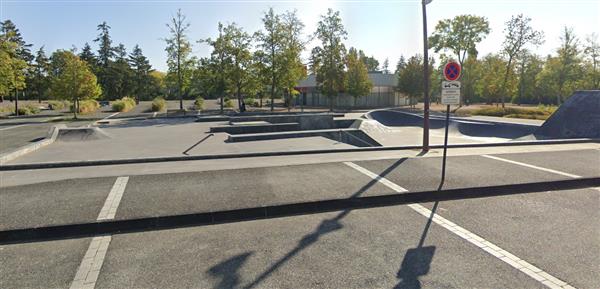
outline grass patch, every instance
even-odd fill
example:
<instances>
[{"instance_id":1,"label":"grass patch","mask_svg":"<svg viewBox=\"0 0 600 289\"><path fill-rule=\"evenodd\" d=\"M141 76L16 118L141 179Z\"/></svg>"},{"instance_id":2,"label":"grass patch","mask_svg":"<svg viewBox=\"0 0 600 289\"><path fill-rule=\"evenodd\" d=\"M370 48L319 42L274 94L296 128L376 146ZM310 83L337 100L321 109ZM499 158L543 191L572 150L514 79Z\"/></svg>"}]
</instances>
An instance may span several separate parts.
<instances>
[{"instance_id":1,"label":"grass patch","mask_svg":"<svg viewBox=\"0 0 600 289\"><path fill-rule=\"evenodd\" d=\"M0 106L0 113L6 113L13 114L14 112L14 110L13 106Z\"/></svg>"},{"instance_id":2,"label":"grass patch","mask_svg":"<svg viewBox=\"0 0 600 289\"><path fill-rule=\"evenodd\" d=\"M112 105L112 107L113 111L118 112L126 112L132 110L136 105L136 103L134 99L129 97L123 97L122 99L114 101Z\"/></svg>"},{"instance_id":3,"label":"grass patch","mask_svg":"<svg viewBox=\"0 0 600 289\"><path fill-rule=\"evenodd\" d=\"M157 97L153 99L152 104L151 110L154 112L157 112L166 110L167 104L165 99L161 97Z\"/></svg>"},{"instance_id":4,"label":"grass patch","mask_svg":"<svg viewBox=\"0 0 600 289\"><path fill-rule=\"evenodd\" d=\"M506 108L498 107L491 107L476 109L470 112L471 115L480 115L487 116L504 117L545 120L558 108L550 106L540 106L536 108L527 108L505 107Z\"/></svg>"}]
</instances>

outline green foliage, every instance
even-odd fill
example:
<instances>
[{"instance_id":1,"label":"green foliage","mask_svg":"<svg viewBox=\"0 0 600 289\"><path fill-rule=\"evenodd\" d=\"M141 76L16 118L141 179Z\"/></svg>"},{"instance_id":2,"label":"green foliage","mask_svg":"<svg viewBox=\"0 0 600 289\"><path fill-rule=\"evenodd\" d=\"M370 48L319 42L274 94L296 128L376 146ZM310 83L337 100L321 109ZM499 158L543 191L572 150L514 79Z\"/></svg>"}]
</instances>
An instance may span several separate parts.
<instances>
[{"instance_id":1,"label":"green foliage","mask_svg":"<svg viewBox=\"0 0 600 289\"><path fill-rule=\"evenodd\" d=\"M70 106L70 102L65 100L61 101L55 100L50 100L52 101L48 101L48 105L49 109L59 111L64 109Z\"/></svg>"},{"instance_id":2,"label":"green foliage","mask_svg":"<svg viewBox=\"0 0 600 289\"><path fill-rule=\"evenodd\" d=\"M163 111L166 110L167 104L164 98L160 97L153 98L151 110L155 112Z\"/></svg>"},{"instance_id":3,"label":"green foliage","mask_svg":"<svg viewBox=\"0 0 600 289\"><path fill-rule=\"evenodd\" d=\"M369 77L366 65L360 60L357 52L355 48L350 48L349 53L347 57L347 66L346 89L347 93L356 98L361 96L365 96L369 95L373 85Z\"/></svg>"},{"instance_id":4,"label":"green foliage","mask_svg":"<svg viewBox=\"0 0 600 289\"><path fill-rule=\"evenodd\" d=\"M204 106L204 98L200 97L197 97L194 102L194 106L196 110L203 110Z\"/></svg>"},{"instance_id":5,"label":"green foliage","mask_svg":"<svg viewBox=\"0 0 600 289\"><path fill-rule=\"evenodd\" d=\"M548 107L543 106L536 108L525 108L507 107L503 108L501 107L492 107L477 109L469 113L475 115L493 116L500 117L524 118L531 119L537 119L544 120L548 118L556 109L556 107Z\"/></svg>"},{"instance_id":6,"label":"green foliage","mask_svg":"<svg viewBox=\"0 0 600 289\"><path fill-rule=\"evenodd\" d=\"M28 104L23 106L18 107L18 114L21 115L31 115L36 114L40 112L40 108L34 105Z\"/></svg>"},{"instance_id":7,"label":"green foliage","mask_svg":"<svg viewBox=\"0 0 600 289\"><path fill-rule=\"evenodd\" d=\"M256 107L259 105L258 101L254 98L248 97L250 98L246 98L245 97L244 102L247 106L251 106Z\"/></svg>"},{"instance_id":8,"label":"green foliage","mask_svg":"<svg viewBox=\"0 0 600 289\"><path fill-rule=\"evenodd\" d=\"M8 106L0 106L0 113L5 114L3 113L14 114L14 107L10 105Z\"/></svg>"},{"instance_id":9,"label":"green foliage","mask_svg":"<svg viewBox=\"0 0 600 289\"><path fill-rule=\"evenodd\" d=\"M5 27L6 22L2 22L2 31L0 34L0 95L7 95L15 90L19 90L24 89L26 85L25 78L25 74L27 67L27 62L22 57L24 47L16 40L15 32Z\"/></svg>"},{"instance_id":10,"label":"green foliage","mask_svg":"<svg viewBox=\"0 0 600 289\"><path fill-rule=\"evenodd\" d=\"M129 111L135 107L136 103L134 99L130 97L123 97L122 99L115 101L112 103L112 107L113 111L120 112L125 112Z\"/></svg>"},{"instance_id":11,"label":"green foliage","mask_svg":"<svg viewBox=\"0 0 600 289\"><path fill-rule=\"evenodd\" d=\"M227 99L226 101L225 99L224 106L224 107L229 108L233 108L234 104L233 106L233 101L231 99Z\"/></svg>"},{"instance_id":12,"label":"green foliage","mask_svg":"<svg viewBox=\"0 0 600 289\"><path fill-rule=\"evenodd\" d=\"M347 33L342 24L339 11L335 12L329 8L327 14L322 16L317 26L317 30L314 35L321 43L321 47L315 47L312 51L311 60L313 68L316 72L317 82L322 94L331 98L330 105L330 111L333 107L333 97L338 95L339 92L343 90L345 82L344 79L345 75L344 70L344 58L346 54L346 50L342 41L347 38Z\"/></svg>"},{"instance_id":13,"label":"green foliage","mask_svg":"<svg viewBox=\"0 0 600 289\"><path fill-rule=\"evenodd\" d=\"M101 89L96 80L96 76L92 73L86 63L80 59L70 51L58 50L52 54L51 61L51 75L50 94L54 99L65 100L70 100L76 104L78 100L93 100L100 96ZM88 111L91 105L85 109L80 107L79 111ZM77 109L72 109L76 117Z\"/></svg>"},{"instance_id":14,"label":"green foliage","mask_svg":"<svg viewBox=\"0 0 600 289\"><path fill-rule=\"evenodd\" d=\"M451 19L445 19L438 22L432 35L429 39L431 47L437 52L446 49L452 51L456 56L462 65L468 53L470 55L477 55L476 44L482 41L490 32L489 23L486 18L472 15L459 15Z\"/></svg>"},{"instance_id":15,"label":"green foliage","mask_svg":"<svg viewBox=\"0 0 600 289\"><path fill-rule=\"evenodd\" d=\"M88 114L96 112L100 107L100 105L96 100L92 99L87 99L85 100L80 100L79 103L79 108L77 112L77 113L84 114ZM72 103L70 106L70 111L74 113L74 106Z\"/></svg>"}]
</instances>

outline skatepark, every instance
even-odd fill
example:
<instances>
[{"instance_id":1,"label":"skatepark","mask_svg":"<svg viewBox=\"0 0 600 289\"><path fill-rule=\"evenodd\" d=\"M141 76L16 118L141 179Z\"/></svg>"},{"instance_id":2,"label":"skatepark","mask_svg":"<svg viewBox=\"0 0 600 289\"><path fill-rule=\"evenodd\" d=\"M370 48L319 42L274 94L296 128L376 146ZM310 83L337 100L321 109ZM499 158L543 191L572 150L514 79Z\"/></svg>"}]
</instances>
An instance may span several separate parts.
<instances>
[{"instance_id":1,"label":"skatepark","mask_svg":"<svg viewBox=\"0 0 600 289\"><path fill-rule=\"evenodd\" d=\"M595 288L600 248L598 240L600 179L600 91L578 91L546 121L480 117L450 117L446 181L439 191L445 122L443 114L431 115L431 151L421 151L422 114L399 107L356 112L256 113L170 117L139 116L50 125L46 137L2 154L0 196L0 246L2 287L64 288L93 279L97 288L149 287L172 288L340 288L391 287Z\"/></svg>"}]
</instances>

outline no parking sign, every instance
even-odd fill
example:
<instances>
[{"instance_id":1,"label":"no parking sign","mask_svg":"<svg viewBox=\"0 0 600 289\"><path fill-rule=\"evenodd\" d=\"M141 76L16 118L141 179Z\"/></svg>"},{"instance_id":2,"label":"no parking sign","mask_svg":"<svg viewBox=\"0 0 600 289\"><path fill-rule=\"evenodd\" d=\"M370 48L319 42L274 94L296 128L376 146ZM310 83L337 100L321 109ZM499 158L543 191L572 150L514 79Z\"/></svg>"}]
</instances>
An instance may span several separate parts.
<instances>
[{"instance_id":1,"label":"no parking sign","mask_svg":"<svg viewBox=\"0 0 600 289\"><path fill-rule=\"evenodd\" d=\"M444 66L443 73L444 77L447 81L442 81L441 102L445 105L456 105L460 104L460 90L461 84L458 80L461 74L461 66L457 62L451 61Z\"/></svg>"}]
</instances>

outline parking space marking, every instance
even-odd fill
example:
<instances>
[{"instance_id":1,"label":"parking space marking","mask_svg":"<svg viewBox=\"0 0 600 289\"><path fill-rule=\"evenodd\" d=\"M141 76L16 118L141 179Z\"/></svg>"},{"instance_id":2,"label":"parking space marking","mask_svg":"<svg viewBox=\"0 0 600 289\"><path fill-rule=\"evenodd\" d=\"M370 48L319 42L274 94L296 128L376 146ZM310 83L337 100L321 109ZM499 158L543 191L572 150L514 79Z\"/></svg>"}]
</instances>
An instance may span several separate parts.
<instances>
[{"instance_id":1,"label":"parking space marking","mask_svg":"<svg viewBox=\"0 0 600 289\"><path fill-rule=\"evenodd\" d=\"M546 168L519 162L506 159L495 156L487 155L480 155L483 157L496 160L505 162L522 166L539 170L552 173L561 175L573 178L581 178L581 176L576 175L556 170Z\"/></svg>"},{"instance_id":2,"label":"parking space marking","mask_svg":"<svg viewBox=\"0 0 600 289\"><path fill-rule=\"evenodd\" d=\"M103 118L103 120L105 120L117 115L118 114L121 112L117 112L115 113L114 113L110 115Z\"/></svg>"},{"instance_id":3,"label":"parking space marking","mask_svg":"<svg viewBox=\"0 0 600 289\"><path fill-rule=\"evenodd\" d=\"M22 125L18 125L2 128L0 128L0 131L12 129L14 128L26 126L31 124L20 124Z\"/></svg>"},{"instance_id":4,"label":"parking space marking","mask_svg":"<svg viewBox=\"0 0 600 289\"><path fill-rule=\"evenodd\" d=\"M103 236L99 237L94 237L91 242L89 247L80 265L73 281L69 289L92 289L94 288L98 277L109 245L111 240L111 236Z\"/></svg>"},{"instance_id":5,"label":"parking space marking","mask_svg":"<svg viewBox=\"0 0 600 289\"><path fill-rule=\"evenodd\" d=\"M104 220L113 219L115 215L123 194L128 181L130 177L118 177L113 186L111 190L97 219L98 220Z\"/></svg>"},{"instance_id":6,"label":"parking space marking","mask_svg":"<svg viewBox=\"0 0 600 289\"><path fill-rule=\"evenodd\" d=\"M475 234L443 217L436 213L432 215L432 211L419 204L409 204L408 207L427 218L431 217L433 222L437 224L470 243L523 273L546 286L553 289L558 288L565 289L574 287L526 261L503 249L489 241ZM368 176L395 191L399 193L404 193L409 191L383 177L372 172L358 165L351 162L345 162L345 164Z\"/></svg>"},{"instance_id":7,"label":"parking space marking","mask_svg":"<svg viewBox=\"0 0 600 289\"><path fill-rule=\"evenodd\" d=\"M111 235L93 238L71 284L70 289L92 289L94 288L104 261L107 250L112 239ZM118 177L111 190L97 219L98 221L105 220L114 219L115 214L118 207L129 178L130 177Z\"/></svg>"}]
</instances>

